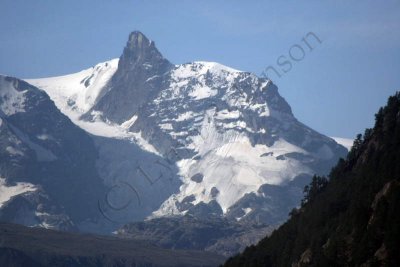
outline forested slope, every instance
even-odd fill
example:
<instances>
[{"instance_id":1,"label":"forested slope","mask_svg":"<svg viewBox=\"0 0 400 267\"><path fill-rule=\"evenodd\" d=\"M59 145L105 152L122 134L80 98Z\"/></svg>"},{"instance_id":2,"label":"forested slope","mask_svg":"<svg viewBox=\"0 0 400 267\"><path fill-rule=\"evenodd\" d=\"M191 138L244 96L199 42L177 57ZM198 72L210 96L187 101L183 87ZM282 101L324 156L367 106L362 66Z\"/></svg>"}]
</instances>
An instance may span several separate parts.
<instances>
[{"instance_id":1,"label":"forested slope","mask_svg":"<svg viewBox=\"0 0 400 267\"><path fill-rule=\"evenodd\" d=\"M291 212L291 218L270 236L262 240L258 245L247 248L242 254L228 260L224 266L252 266L364 266L400 266L400 92L389 98L386 107L380 109L376 116L376 121L374 129L367 129L364 135L359 135L346 159L342 159L332 171L328 178L322 177L314 177L312 182L305 190L305 196L300 208Z\"/></svg>"}]
</instances>

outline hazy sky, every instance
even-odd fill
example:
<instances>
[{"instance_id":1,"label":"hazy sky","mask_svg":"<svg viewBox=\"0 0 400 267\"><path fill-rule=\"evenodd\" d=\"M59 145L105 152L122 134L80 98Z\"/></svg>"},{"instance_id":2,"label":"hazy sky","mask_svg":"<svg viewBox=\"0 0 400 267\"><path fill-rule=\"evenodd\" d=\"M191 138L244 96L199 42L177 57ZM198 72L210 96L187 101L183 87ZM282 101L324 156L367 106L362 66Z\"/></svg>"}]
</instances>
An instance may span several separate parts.
<instances>
[{"instance_id":1,"label":"hazy sky","mask_svg":"<svg viewBox=\"0 0 400 267\"><path fill-rule=\"evenodd\" d=\"M281 56L281 63L288 59L292 65L292 69L280 77L272 73L268 76L278 85L281 94L289 103L298 119L316 130L331 136L352 137L373 124L374 114L380 106L384 105L388 96L400 89L400 1L302 1L222 1L218 0L202 1L180 1L76 0L63 1L59 0L0 0L0 73L23 78L44 77L72 73L119 56L131 31L139 30L153 40L166 58L176 64L199 60L216 61L240 70L251 71L258 75L268 66L272 66L282 73L282 68L288 70L290 65L278 66L277 61ZM302 39L309 31L315 33L323 42L314 42L311 52ZM290 51L294 58L304 58L296 62L290 58Z\"/></svg>"}]
</instances>

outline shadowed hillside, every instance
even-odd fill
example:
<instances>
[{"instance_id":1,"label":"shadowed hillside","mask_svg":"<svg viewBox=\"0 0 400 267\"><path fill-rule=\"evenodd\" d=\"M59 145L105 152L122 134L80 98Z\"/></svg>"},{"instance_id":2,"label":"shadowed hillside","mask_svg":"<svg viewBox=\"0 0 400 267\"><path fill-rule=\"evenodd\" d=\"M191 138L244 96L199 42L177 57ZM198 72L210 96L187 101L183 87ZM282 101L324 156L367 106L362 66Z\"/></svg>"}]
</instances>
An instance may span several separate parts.
<instances>
[{"instance_id":1,"label":"shadowed hillside","mask_svg":"<svg viewBox=\"0 0 400 267\"><path fill-rule=\"evenodd\" d=\"M179 266L183 267L206 266L217 266L223 261L223 257L208 252L170 250L162 249L139 241L118 239L114 237L106 236L87 235L61 232L39 228L33 228L12 224L0 223L0 266L27 267L25 266L42 267L46 266L57 267L73 267L77 266L88 267L97 267L108 266L123 267L127 266L144 267L156 267Z\"/></svg>"}]
</instances>

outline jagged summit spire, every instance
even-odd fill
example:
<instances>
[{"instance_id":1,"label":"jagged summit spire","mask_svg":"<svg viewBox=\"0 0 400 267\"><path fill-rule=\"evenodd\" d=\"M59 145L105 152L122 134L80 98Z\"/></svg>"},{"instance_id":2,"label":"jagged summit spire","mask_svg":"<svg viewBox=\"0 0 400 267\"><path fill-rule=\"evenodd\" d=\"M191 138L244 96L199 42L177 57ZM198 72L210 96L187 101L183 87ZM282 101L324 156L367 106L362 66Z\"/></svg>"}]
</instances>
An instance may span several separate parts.
<instances>
[{"instance_id":1,"label":"jagged summit spire","mask_svg":"<svg viewBox=\"0 0 400 267\"><path fill-rule=\"evenodd\" d=\"M138 31L133 31L129 36L127 43L125 47L122 55L120 59L120 66L133 66L137 67L145 63L152 64L155 66L166 66L170 65L169 61L165 59L156 47L154 41L149 40L142 32Z\"/></svg>"},{"instance_id":2,"label":"jagged summit spire","mask_svg":"<svg viewBox=\"0 0 400 267\"><path fill-rule=\"evenodd\" d=\"M108 85L113 90L109 90L106 95L101 98L94 108L94 110L99 110L106 114L108 119L115 122L122 123L132 117L141 105L147 101L151 95L155 94L162 88L161 84L162 80L161 76L169 71L174 66L166 59L162 55L156 47L154 41L149 40L144 34L139 31L133 31L129 36L128 40L119 61L117 70ZM152 76L154 78L149 80Z\"/></svg>"},{"instance_id":3,"label":"jagged summit spire","mask_svg":"<svg viewBox=\"0 0 400 267\"><path fill-rule=\"evenodd\" d=\"M148 39L142 32L138 31L134 31L130 33L129 38L127 43L127 47L134 49L139 48L137 49L142 49L149 46L153 46L154 48L154 42Z\"/></svg>"}]
</instances>

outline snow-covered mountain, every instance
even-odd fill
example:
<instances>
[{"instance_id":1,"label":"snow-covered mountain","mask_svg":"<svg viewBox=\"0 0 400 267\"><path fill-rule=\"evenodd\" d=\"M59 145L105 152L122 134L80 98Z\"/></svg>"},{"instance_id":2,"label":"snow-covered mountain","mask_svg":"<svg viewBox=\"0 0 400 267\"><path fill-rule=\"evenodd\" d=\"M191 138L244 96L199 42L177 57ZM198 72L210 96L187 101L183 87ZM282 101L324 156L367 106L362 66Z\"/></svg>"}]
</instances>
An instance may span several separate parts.
<instances>
[{"instance_id":1,"label":"snow-covered mountain","mask_svg":"<svg viewBox=\"0 0 400 267\"><path fill-rule=\"evenodd\" d=\"M280 95L276 86L269 80L213 62L197 62L175 65L164 58L152 42L139 32L132 32L120 59L114 59L78 73L59 77L26 80L48 93L59 109L77 125L93 135L100 153L97 168L107 185L112 188L116 184L124 183L131 195L140 196L140 205L113 211L111 215L119 220L140 220L149 217L190 214L200 217L212 214L221 215L236 221L257 221L273 224L283 221L291 209L300 202L303 187L314 173L324 174L347 152L344 147L304 125L295 118L288 103ZM127 194L114 194L115 201L126 201Z\"/></svg>"},{"instance_id":2,"label":"snow-covered mountain","mask_svg":"<svg viewBox=\"0 0 400 267\"><path fill-rule=\"evenodd\" d=\"M34 226L66 230L75 230L90 220L94 220L98 217L97 200L100 195L104 195L107 191L96 169L97 151L91 138L87 133L75 125L57 109L46 93L21 80L14 78L0 75L0 220Z\"/></svg>"}]
</instances>

